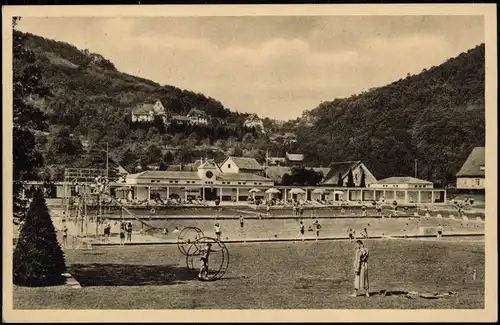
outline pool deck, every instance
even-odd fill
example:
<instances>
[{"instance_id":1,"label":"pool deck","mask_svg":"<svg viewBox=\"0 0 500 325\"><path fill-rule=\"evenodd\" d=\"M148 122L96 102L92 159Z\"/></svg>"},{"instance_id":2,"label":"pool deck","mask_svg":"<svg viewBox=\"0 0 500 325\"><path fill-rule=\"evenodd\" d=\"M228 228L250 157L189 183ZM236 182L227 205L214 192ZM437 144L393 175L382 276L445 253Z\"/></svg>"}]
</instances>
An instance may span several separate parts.
<instances>
[{"instance_id":1,"label":"pool deck","mask_svg":"<svg viewBox=\"0 0 500 325\"><path fill-rule=\"evenodd\" d=\"M307 236L303 238L305 239L294 237L278 238L280 237L272 238L273 237L261 238L232 239L222 240L223 243L239 244L244 243L255 243L278 242L322 241L350 240L348 236L321 236L316 241L316 238L312 236ZM178 245L177 239L170 238L168 239L161 239L157 237L148 235L134 234L132 237L133 241L129 243L124 243L124 246L153 245ZM390 236L375 236L367 238L356 238L353 240L360 239L366 240L395 239L426 238L436 238L436 235L392 235ZM480 237L484 236L484 232L453 232L455 233L443 234L443 237ZM120 246L119 238L112 236L108 242L94 242L90 244L93 246Z\"/></svg>"}]
</instances>

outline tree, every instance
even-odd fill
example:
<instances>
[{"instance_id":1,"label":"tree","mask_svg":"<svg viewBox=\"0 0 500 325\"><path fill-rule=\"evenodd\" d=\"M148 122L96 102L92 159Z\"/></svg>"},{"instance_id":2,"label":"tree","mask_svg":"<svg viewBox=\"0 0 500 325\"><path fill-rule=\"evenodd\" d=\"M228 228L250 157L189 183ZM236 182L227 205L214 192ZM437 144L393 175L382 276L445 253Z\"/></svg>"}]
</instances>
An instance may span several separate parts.
<instances>
[{"instance_id":1,"label":"tree","mask_svg":"<svg viewBox=\"0 0 500 325\"><path fill-rule=\"evenodd\" d=\"M342 187L344 183L343 184L343 180L341 172L339 172L338 177L338 181L337 185Z\"/></svg>"},{"instance_id":2,"label":"tree","mask_svg":"<svg viewBox=\"0 0 500 325\"><path fill-rule=\"evenodd\" d=\"M65 279L62 275L66 270L64 254L57 240L56 233L43 196L43 190L38 189L34 195L27 214L24 220L14 252L13 265L13 283L22 286L44 286L61 284L65 283Z\"/></svg>"},{"instance_id":3,"label":"tree","mask_svg":"<svg viewBox=\"0 0 500 325\"><path fill-rule=\"evenodd\" d=\"M361 169L360 185L358 186L362 187L366 187L366 177L364 169Z\"/></svg>"},{"instance_id":4,"label":"tree","mask_svg":"<svg viewBox=\"0 0 500 325\"><path fill-rule=\"evenodd\" d=\"M355 187L355 184L353 178L353 174L352 169L349 169L347 184L346 183L347 187Z\"/></svg>"},{"instance_id":5,"label":"tree","mask_svg":"<svg viewBox=\"0 0 500 325\"><path fill-rule=\"evenodd\" d=\"M14 221L21 219L25 216L27 206L25 200L20 197L24 189L23 182L27 180L35 180L37 177L37 169L43 165L43 156L36 148L35 136L32 130L45 130L47 126L47 118L38 107L36 107L33 101L27 101L28 97L40 98L48 96L49 93L43 82L40 67L36 61L34 53L25 49L25 35L14 29L21 17L14 17L13 22L13 135L13 203Z\"/></svg>"}]
</instances>

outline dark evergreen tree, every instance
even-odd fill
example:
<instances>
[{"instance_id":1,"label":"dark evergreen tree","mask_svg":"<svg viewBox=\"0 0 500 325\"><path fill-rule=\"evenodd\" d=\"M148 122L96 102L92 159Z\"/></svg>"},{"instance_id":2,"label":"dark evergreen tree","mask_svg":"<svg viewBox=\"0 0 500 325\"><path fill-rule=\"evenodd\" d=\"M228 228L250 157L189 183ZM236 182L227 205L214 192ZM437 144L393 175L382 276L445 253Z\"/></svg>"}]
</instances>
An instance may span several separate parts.
<instances>
[{"instance_id":1,"label":"dark evergreen tree","mask_svg":"<svg viewBox=\"0 0 500 325\"><path fill-rule=\"evenodd\" d=\"M56 234L43 194L43 190L40 189L35 192L27 214L21 227L16 247L14 251L13 266L13 283L22 286L44 286L61 284L65 283L65 279L62 275L66 270L64 254L57 240Z\"/></svg>"},{"instance_id":2,"label":"dark evergreen tree","mask_svg":"<svg viewBox=\"0 0 500 325\"><path fill-rule=\"evenodd\" d=\"M358 186L362 187L366 187L366 176L364 170L365 169L361 169L360 185Z\"/></svg>"},{"instance_id":3,"label":"dark evergreen tree","mask_svg":"<svg viewBox=\"0 0 500 325\"><path fill-rule=\"evenodd\" d=\"M338 181L337 185L339 186L343 186L343 180L341 172L339 172L338 177Z\"/></svg>"},{"instance_id":4,"label":"dark evergreen tree","mask_svg":"<svg viewBox=\"0 0 500 325\"><path fill-rule=\"evenodd\" d=\"M355 187L355 182L354 184L352 169L349 169L347 184L346 183L347 187Z\"/></svg>"}]
</instances>

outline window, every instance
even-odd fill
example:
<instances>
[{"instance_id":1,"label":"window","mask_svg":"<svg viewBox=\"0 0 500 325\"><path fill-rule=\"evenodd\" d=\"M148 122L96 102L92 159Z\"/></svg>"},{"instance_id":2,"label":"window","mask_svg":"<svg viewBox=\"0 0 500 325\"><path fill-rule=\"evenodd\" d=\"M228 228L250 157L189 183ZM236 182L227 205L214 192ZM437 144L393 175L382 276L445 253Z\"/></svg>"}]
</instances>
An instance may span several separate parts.
<instances>
[{"instance_id":1,"label":"window","mask_svg":"<svg viewBox=\"0 0 500 325\"><path fill-rule=\"evenodd\" d=\"M176 183L178 183L178 181L173 182Z\"/></svg>"},{"instance_id":2,"label":"window","mask_svg":"<svg viewBox=\"0 0 500 325\"><path fill-rule=\"evenodd\" d=\"M241 182L238 182L238 185L241 185Z\"/></svg>"},{"instance_id":3,"label":"window","mask_svg":"<svg viewBox=\"0 0 500 325\"><path fill-rule=\"evenodd\" d=\"M170 180L169 183L172 183L172 180Z\"/></svg>"},{"instance_id":4,"label":"window","mask_svg":"<svg viewBox=\"0 0 500 325\"><path fill-rule=\"evenodd\" d=\"M156 180L151 180L151 183L154 183L155 181Z\"/></svg>"},{"instance_id":5,"label":"window","mask_svg":"<svg viewBox=\"0 0 500 325\"><path fill-rule=\"evenodd\" d=\"M480 185L480 179L475 179L475 185L478 186Z\"/></svg>"},{"instance_id":6,"label":"window","mask_svg":"<svg viewBox=\"0 0 500 325\"><path fill-rule=\"evenodd\" d=\"M231 168L231 164L228 164L227 167L230 168Z\"/></svg>"}]
</instances>

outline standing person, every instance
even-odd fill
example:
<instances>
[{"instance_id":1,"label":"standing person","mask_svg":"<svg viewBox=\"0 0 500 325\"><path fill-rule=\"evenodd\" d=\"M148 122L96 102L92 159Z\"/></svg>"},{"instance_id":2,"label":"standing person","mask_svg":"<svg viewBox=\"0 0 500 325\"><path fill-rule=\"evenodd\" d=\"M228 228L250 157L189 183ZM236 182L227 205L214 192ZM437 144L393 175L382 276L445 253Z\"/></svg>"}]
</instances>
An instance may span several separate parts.
<instances>
[{"instance_id":1,"label":"standing person","mask_svg":"<svg viewBox=\"0 0 500 325\"><path fill-rule=\"evenodd\" d=\"M126 232L127 238L127 242L131 242L132 236L132 228L133 230L132 224L129 220L126 225Z\"/></svg>"},{"instance_id":2,"label":"standing person","mask_svg":"<svg viewBox=\"0 0 500 325\"><path fill-rule=\"evenodd\" d=\"M322 227L318 220L315 221L316 231L316 241L318 241L320 233L320 230Z\"/></svg>"},{"instance_id":3,"label":"standing person","mask_svg":"<svg viewBox=\"0 0 500 325\"><path fill-rule=\"evenodd\" d=\"M362 208L362 216L367 216L367 210L366 206L363 205Z\"/></svg>"},{"instance_id":4,"label":"standing person","mask_svg":"<svg viewBox=\"0 0 500 325\"><path fill-rule=\"evenodd\" d=\"M270 214L270 205L268 204L266 208L267 215L269 218Z\"/></svg>"},{"instance_id":5,"label":"standing person","mask_svg":"<svg viewBox=\"0 0 500 325\"><path fill-rule=\"evenodd\" d=\"M355 252L354 267L355 275L354 288L355 292L350 296L356 297L359 291L364 290L367 297L369 297L369 293L368 268L368 262L369 252L364 246L363 242L361 240L357 240L356 243L357 246Z\"/></svg>"},{"instance_id":6,"label":"standing person","mask_svg":"<svg viewBox=\"0 0 500 325\"><path fill-rule=\"evenodd\" d=\"M221 241L220 240L222 232L222 230L220 226L219 227L219 223L216 223L214 227L214 231L217 238L217 240Z\"/></svg>"},{"instance_id":7,"label":"standing person","mask_svg":"<svg viewBox=\"0 0 500 325\"><path fill-rule=\"evenodd\" d=\"M243 216L240 215L239 220L240 224L240 228L242 228L243 230L244 226L244 220Z\"/></svg>"},{"instance_id":8,"label":"standing person","mask_svg":"<svg viewBox=\"0 0 500 325\"><path fill-rule=\"evenodd\" d=\"M63 237L63 246L66 247L67 247L67 241L68 233L68 229L65 224L62 229Z\"/></svg>"},{"instance_id":9,"label":"standing person","mask_svg":"<svg viewBox=\"0 0 500 325\"><path fill-rule=\"evenodd\" d=\"M201 264L199 273L198 277L201 279L205 279L206 280L208 276L208 271L209 255L212 250L211 249L211 243L208 242L201 250L200 264Z\"/></svg>"},{"instance_id":10,"label":"standing person","mask_svg":"<svg viewBox=\"0 0 500 325\"><path fill-rule=\"evenodd\" d=\"M304 240L305 226L303 220L300 220L299 224L301 239L303 242Z\"/></svg>"},{"instance_id":11,"label":"standing person","mask_svg":"<svg viewBox=\"0 0 500 325\"><path fill-rule=\"evenodd\" d=\"M302 218L304 210L303 211L303 206L300 206L298 209L300 217Z\"/></svg>"},{"instance_id":12,"label":"standing person","mask_svg":"<svg viewBox=\"0 0 500 325\"><path fill-rule=\"evenodd\" d=\"M109 241L111 228L111 224L108 222L107 222L104 228L104 239Z\"/></svg>"},{"instance_id":13,"label":"standing person","mask_svg":"<svg viewBox=\"0 0 500 325\"><path fill-rule=\"evenodd\" d=\"M120 245L124 245L125 237L125 231L123 227L120 227Z\"/></svg>"},{"instance_id":14,"label":"standing person","mask_svg":"<svg viewBox=\"0 0 500 325\"><path fill-rule=\"evenodd\" d=\"M366 239L368 239L368 233L367 228L364 228L363 237Z\"/></svg>"}]
</instances>

